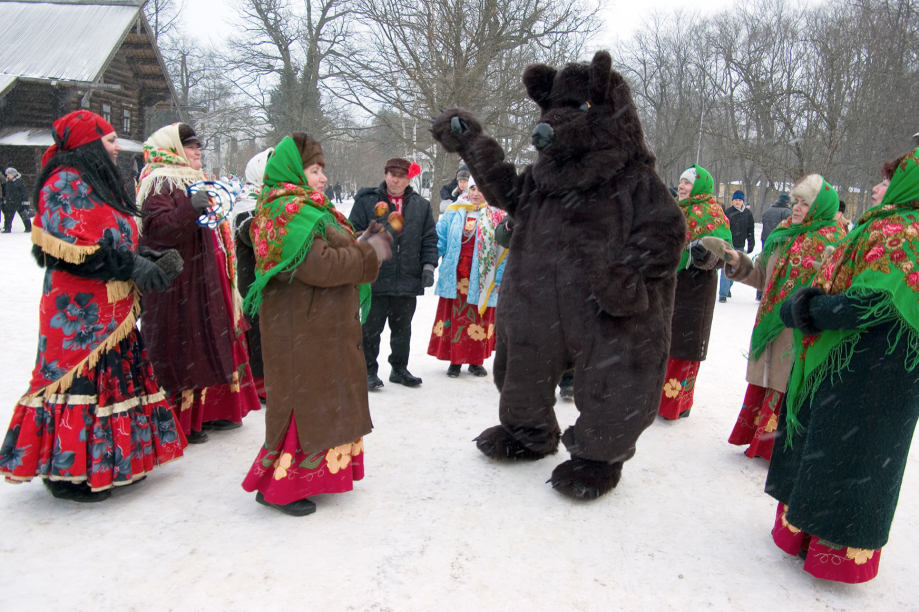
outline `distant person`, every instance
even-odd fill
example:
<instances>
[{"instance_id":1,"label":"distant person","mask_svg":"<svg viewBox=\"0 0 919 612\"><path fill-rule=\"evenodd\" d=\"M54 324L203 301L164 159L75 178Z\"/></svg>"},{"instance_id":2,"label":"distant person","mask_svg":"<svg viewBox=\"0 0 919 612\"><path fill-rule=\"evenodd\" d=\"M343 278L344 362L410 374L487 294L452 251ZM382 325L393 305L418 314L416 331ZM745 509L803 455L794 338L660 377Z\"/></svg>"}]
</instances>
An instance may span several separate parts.
<instances>
[{"instance_id":1,"label":"distant person","mask_svg":"<svg viewBox=\"0 0 919 612\"><path fill-rule=\"evenodd\" d=\"M334 189L335 199L336 203L342 203L342 197L341 199L342 191L342 187L340 183L336 183L334 187Z\"/></svg>"},{"instance_id":2,"label":"distant person","mask_svg":"<svg viewBox=\"0 0 919 612\"><path fill-rule=\"evenodd\" d=\"M471 175L468 170L464 168L457 172L455 182L456 186L450 193L450 198L443 198L443 190L440 206L440 210L442 213L454 202L455 202L466 193L469 186ZM445 188L449 186L449 184L445 186Z\"/></svg>"},{"instance_id":3,"label":"distant person","mask_svg":"<svg viewBox=\"0 0 919 612\"><path fill-rule=\"evenodd\" d=\"M465 163L461 162L457 172L453 180L442 186L440 192L441 200L455 201L459 194L465 191L465 187L458 190L461 174L467 182L470 177L470 175Z\"/></svg>"},{"instance_id":4,"label":"distant person","mask_svg":"<svg viewBox=\"0 0 919 612\"><path fill-rule=\"evenodd\" d=\"M22 177L14 167L8 167L5 172L6 179L5 188L5 196L2 208L3 220L3 228L2 233L11 233L13 218L17 213L23 224L25 232L31 232L31 222L29 212L28 192Z\"/></svg>"},{"instance_id":5,"label":"distant person","mask_svg":"<svg viewBox=\"0 0 919 612\"><path fill-rule=\"evenodd\" d=\"M765 245L771 232L783 221L792 216L791 199L787 193L781 193L774 204L763 213L762 220L761 243ZM756 297L757 301L761 300L763 294L762 290L757 290Z\"/></svg>"},{"instance_id":6,"label":"distant person","mask_svg":"<svg viewBox=\"0 0 919 612\"><path fill-rule=\"evenodd\" d=\"M404 218L404 227L400 233L396 233L392 248L392 258L382 264L377 280L373 283L370 312L364 325L362 346L366 360L368 389L373 390L383 387L383 383L379 377L377 359L380 348L380 336L388 320L390 331L391 353L389 359L392 368L389 381L409 387L418 387L423 379L413 376L407 369L409 359L412 319L416 309L417 297L434 284L434 272L438 262L437 235L430 202L410 187L410 169L417 175L417 164L411 164L407 159L393 158L386 162L384 169L384 181L377 188L364 188L358 192L349 219L357 232L364 231L374 219L384 224L390 214L399 211Z\"/></svg>"},{"instance_id":7,"label":"distant person","mask_svg":"<svg viewBox=\"0 0 919 612\"><path fill-rule=\"evenodd\" d=\"M732 246L736 249L743 249L746 244L746 253L752 253L755 246L754 221L753 214L745 205L745 193L737 189L732 196L732 205L724 211L730 225ZM725 303L730 296L730 292L733 282L726 275L722 267L720 274L719 303Z\"/></svg>"}]
</instances>

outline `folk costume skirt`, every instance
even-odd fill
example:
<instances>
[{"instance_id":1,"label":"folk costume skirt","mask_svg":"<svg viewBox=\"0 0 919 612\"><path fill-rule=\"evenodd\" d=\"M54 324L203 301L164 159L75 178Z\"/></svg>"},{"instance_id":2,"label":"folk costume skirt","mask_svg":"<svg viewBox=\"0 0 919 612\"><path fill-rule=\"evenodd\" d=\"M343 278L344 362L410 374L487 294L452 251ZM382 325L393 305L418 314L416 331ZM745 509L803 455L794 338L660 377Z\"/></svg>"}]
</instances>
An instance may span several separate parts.
<instances>
[{"instance_id":1,"label":"folk costume skirt","mask_svg":"<svg viewBox=\"0 0 919 612\"><path fill-rule=\"evenodd\" d=\"M74 377L72 384L65 393L22 398L14 410L11 422L0 450L0 472L9 483L26 482L37 476L55 481L87 482L94 491L130 484L142 478L156 467L181 457L187 443L170 404L158 384L139 332L135 329L111 349L101 354L95 366Z\"/></svg>"},{"instance_id":2,"label":"folk costume skirt","mask_svg":"<svg viewBox=\"0 0 919 612\"><path fill-rule=\"evenodd\" d=\"M429 343L428 354L440 360L456 364L482 365L494 350L496 341L494 324L496 307L487 307L483 315L479 315L479 306L467 302L474 246L474 239L462 244L457 270L457 297L452 299L441 297L438 304L434 325Z\"/></svg>"},{"instance_id":3,"label":"folk costume skirt","mask_svg":"<svg viewBox=\"0 0 919 612\"><path fill-rule=\"evenodd\" d=\"M689 361L670 357L668 363L659 411L660 415L669 420L677 420L681 414L691 409L693 404L694 390L700 364L700 361Z\"/></svg>"},{"instance_id":4,"label":"folk costume skirt","mask_svg":"<svg viewBox=\"0 0 919 612\"><path fill-rule=\"evenodd\" d=\"M771 459L773 444L778 424L778 416L784 394L774 389L748 384L741 411L728 441L734 445L750 445L745 452L746 456L753 458L759 456L767 460Z\"/></svg>"},{"instance_id":5,"label":"folk costume skirt","mask_svg":"<svg viewBox=\"0 0 919 612\"><path fill-rule=\"evenodd\" d=\"M795 527L787 521L786 515L788 506L779 502L775 522L772 532L774 542L783 551L791 555L806 554L803 570L818 578L852 584L867 582L878 575L881 549L868 550L836 545L813 536Z\"/></svg>"},{"instance_id":6,"label":"folk costume skirt","mask_svg":"<svg viewBox=\"0 0 919 612\"><path fill-rule=\"evenodd\" d=\"M300 448L294 416L279 448L270 449L263 445L242 485L247 492L260 491L269 503L284 505L318 494L347 492L353 490L353 482L364 478L363 438L333 448L306 455Z\"/></svg>"}]
</instances>

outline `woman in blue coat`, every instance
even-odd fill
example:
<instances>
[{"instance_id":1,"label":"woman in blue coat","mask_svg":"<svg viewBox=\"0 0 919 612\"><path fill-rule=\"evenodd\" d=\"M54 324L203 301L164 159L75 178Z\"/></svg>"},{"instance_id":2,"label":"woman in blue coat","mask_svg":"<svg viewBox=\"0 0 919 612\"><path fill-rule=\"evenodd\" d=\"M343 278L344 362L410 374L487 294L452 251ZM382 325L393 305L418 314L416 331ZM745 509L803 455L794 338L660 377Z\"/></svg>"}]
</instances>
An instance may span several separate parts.
<instances>
[{"instance_id":1,"label":"woman in blue coat","mask_svg":"<svg viewBox=\"0 0 919 612\"><path fill-rule=\"evenodd\" d=\"M495 229L507 214L488 205L475 184L470 178L468 196L462 196L444 212L437 223L438 251L441 261L439 277L435 292L440 298L427 354L451 363L446 374L454 378L459 376L463 364L469 364L469 371L476 376L486 376L487 372L482 364L493 352L495 344L494 321L499 287L504 268L506 249L495 242Z\"/></svg>"}]
</instances>

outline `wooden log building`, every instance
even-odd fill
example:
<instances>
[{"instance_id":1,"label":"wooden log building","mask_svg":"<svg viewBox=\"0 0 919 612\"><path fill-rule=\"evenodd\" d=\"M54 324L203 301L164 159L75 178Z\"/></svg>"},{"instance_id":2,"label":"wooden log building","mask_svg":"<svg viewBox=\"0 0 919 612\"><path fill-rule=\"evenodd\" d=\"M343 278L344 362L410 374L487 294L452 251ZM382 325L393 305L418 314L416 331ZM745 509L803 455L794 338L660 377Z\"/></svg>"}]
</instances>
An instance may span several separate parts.
<instances>
[{"instance_id":1,"label":"wooden log building","mask_svg":"<svg viewBox=\"0 0 919 612\"><path fill-rule=\"evenodd\" d=\"M124 151L119 158L119 166L126 177L134 175L143 164L141 143L160 126L180 120L181 115L175 90L142 9L143 0L0 0L0 168L15 167L22 175L30 190L39 171L41 155L52 144L51 127L54 119L84 107L106 118L115 128Z\"/></svg>"}]
</instances>

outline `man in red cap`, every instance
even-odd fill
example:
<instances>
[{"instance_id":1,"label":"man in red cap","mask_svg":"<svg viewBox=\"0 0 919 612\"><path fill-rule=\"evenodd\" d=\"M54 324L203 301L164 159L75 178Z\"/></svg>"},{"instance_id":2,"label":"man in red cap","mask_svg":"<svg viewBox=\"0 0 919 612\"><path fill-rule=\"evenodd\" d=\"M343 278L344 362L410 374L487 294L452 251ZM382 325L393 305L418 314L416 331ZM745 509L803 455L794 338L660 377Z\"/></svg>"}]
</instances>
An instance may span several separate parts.
<instances>
[{"instance_id":1,"label":"man in red cap","mask_svg":"<svg viewBox=\"0 0 919 612\"><path fill-rule=\"evenodd\" d=\"M423 382L407 370L411 333L411 323L416 307L417 297L434 284L434 271L438 262L437 236L430 203L410 187L410 180L420 172L418 165L401 158L392 158L384 165L384 181L379 187L361 189L356 196L349 220L357 232L364 231L373 219L383 223L391 212L400 212L405 220L402 231L395 233L392 249L392 259L383 263L377 280L372 286L371 308L363 327L363 346L368 372L368 389L373 390L383 387L383 381L379 378L377 358L380 348L380 336L388 320L391 332L390 381L410 387L417 387Z\"/></svg>"}]
</instances>

